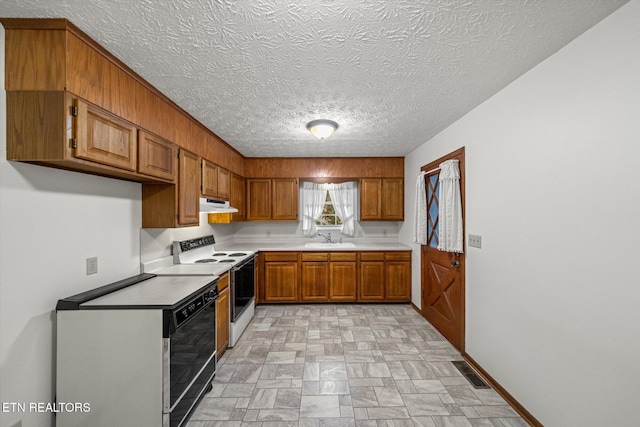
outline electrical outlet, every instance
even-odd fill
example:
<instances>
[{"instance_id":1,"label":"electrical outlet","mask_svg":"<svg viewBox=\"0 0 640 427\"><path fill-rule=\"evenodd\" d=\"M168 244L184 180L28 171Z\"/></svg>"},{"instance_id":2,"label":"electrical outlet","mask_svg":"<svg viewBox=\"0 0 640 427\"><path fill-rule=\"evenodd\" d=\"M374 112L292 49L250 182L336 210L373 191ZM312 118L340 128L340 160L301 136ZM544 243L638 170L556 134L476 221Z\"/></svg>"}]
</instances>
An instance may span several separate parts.
<instances>
[{"instance_id":1,"label":"electrical outlet","mask_svg":"<svg viewBox=\"0 0 640 427\"><path fill-rule=\"evenodd\" d=\"M482 237L479 235L475 235L469 234L468 237L468 245L471 247L481 248L482 246Z\"/></svg>"},{"instance_id":2,"label":"electrical outlet","mask_svg":"<svg viewBox=\"0 0 640 427\"><path fill-rule=\"evenodd\" d=\"M96 274L98 271L98 258L96 257L86 258L86 273L87 275Z\"/></svg>"}]
</instances>

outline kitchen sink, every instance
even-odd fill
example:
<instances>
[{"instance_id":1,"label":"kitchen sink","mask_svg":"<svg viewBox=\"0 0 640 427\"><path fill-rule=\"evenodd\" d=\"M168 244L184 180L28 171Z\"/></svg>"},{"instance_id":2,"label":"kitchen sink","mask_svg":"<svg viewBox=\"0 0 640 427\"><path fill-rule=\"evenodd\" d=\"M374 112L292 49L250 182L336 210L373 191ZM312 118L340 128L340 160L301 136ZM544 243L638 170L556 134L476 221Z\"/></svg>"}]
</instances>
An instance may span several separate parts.
<instances>
[{"instance_id":1,"label":"kitchen sink","mask_svg":"<svg viewBox=\"0 0 640 427\"><path fill-rule=\"evenodd\" d=\"M305 243L305 248L310 249L334 250L345 249L353 249L356 247L354 243L348 242L336 243L318 242Z\"/></svg>"}]
</instances>

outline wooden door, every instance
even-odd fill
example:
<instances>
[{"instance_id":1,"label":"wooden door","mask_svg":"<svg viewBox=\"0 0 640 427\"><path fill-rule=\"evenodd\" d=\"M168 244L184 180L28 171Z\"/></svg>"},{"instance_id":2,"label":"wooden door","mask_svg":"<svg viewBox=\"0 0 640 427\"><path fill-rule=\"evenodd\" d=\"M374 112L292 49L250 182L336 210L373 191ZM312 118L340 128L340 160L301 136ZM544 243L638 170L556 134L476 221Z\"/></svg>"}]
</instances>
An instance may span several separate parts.
<instances>
[{"instance_id":1,"label":"wooden door","mask_svg":"<svg viewBox=\"0 0 640 427\"><path fill-rule=\"evenodd\" d=\"M272 212L271 219L276 220L298 220L298 195L299 191L298 180L297 178L281 178L272 180Z\"/></svg>"},{"instance_id":2,"label":"wooden door","mask_svg":"<svg viewBox=\"0 0 640 427\"><path fill-rule=\"evenodd\" d=\"M201 172L201 192L203 196L207 197L214 198L218 197L218 186L219 188L218 173L219 167L215 164L205 159L202 159Z\"/></svg>"},{"instance_id":3,"label":"wooden door","mask_svg":"<svg viewBox=\"0 0 640 427\"><path fill-rule=\"evenodd\" d=\"M329 263L326 261L301 261L301 301L326 302L329 300ZM305 254L303 252L302 257L304 258Z\"/></svg>"},{"instance_id":4,"label":"wooden door","mask_svg":"<svg viewBox=\"0 0 640 427\"><path fill-rule=\"evenodd\" d=\"M271 179L247 179L246 212L246 219L250 221L263 221L271 219Z\"/></svg>"},{"instance_id":5,"label":"wooden door","mask_svg":"<svg viewBox=\"0 0 640 427\"><path fill-rule=\"evenodd\" d=\"M297 262L265 262L264 276L264 298L265 302L296 302L299 300L298 291L298 263Z\"/></svg>"},{"instance_id":6,"label":"wooden door","mask_svg":"<svg viewBox=\"0 0 640 427\"><path fill-rule=\"evenodd\" d=\"M218 285L220 292L218 299L216 302L216 337L217 359L219 360L229 344L230 332L230 291L228 286L229 282L229 278L228 273L218 280Z\"/></svg>"},{"instance_id":7,"label":"wooden door","mask_svg":"<svg viewBox=\"0 0 640 427\"><path fill-rule=\"evenodd\" d=\"M360 276L358 297L360 301L384 301L385 277L383 261L360 261Z\"/></svg>"},{"instance_id":8,"label":"wooden door","mask_svg":"<svg viewBox=\"0 0 640 427\"><path fill-rule=\"evenodd\" d=\"M356 253L347 252L343 253L339 252L334 252L330 253L329 294L330 301L343 302L351 302L356 301L357 291L357 276Z\"/></svg>"},{"instance_id":9,"label":"wooden door","mask_svg":"<svg viewBox=\"0 0 640 427\"><path fill-rule=\"evenodd\" d=\"M382 181L378 178L363 178L360 182L360 220L378 220L382 219Z\"/></svg>"},{"instance_id":10,"label":"wooden door","mask_svg":"<svg viewBox=\"0 0 640 427\"><path fill-rule=\"evenodd\" d=\"M428 227L427 244L421 246L421 308L423 316L458 350L464 354L465 330L465 285L464 281L465 261L465 254L455 254L438 250L438 186L439 170L433 171L441 163L447 160L458 159L461 177L460 182L463 211L463 225L464 222L464 147L423 167L422 171L431 171L425 176L426 184L428 220Z\"/></svg>"},{"instance_id":11,"label":"wooden door","mask_svg":"<svg viewBox=\"0 0 640 427\"><path fill-rule=\"evenodd\" d=\"M176 159L177 147L172 143L164 139L143 130L138 130L138 172L143 174L174 181L176 176Z\"/></svg>"},{"instance_id":12,"label":"wooden door","mask_svg":"<svg viewBox=\"0 0 640 427\"><path fill-rule=\"evenodd\" d=\"M384 178L382 181L382 202L381 206L382 212L382 220L404 221L404 180L401 178Z\"/></svg>"},{"instance_id":13,"label":"wooden door","mask_svg":"<svg viewBox=\"0 0 640 427\"><path fill-rule=\"evenodd\" d=\"M230 171L221 167L218 167L218 197L223 200L229 200L230 194Z\"/></svg>"},{"instance_id":14,"label":"wooden door","mask_svg":"<svg viewBox=\"0 0 640 427\"><path fill-rule=\"evenodd\" d=\"M132 124L82 100L76 99L74 103L76 108L74 153L75 157L131 171L137 171L137 128Z\"/></svg>"},{"instance_id":15,"label":"wooden door","mask_svg":"<svg viewBox=\"0 0 640 427\"><path fill-rule=\"evenodd\" d=\"M246 196L245 185L245 179L242 177L233 173L232 172L230 179L230 205L238 209L238 212L232 214L231 221L245 221L245 200Z\"/></svg>"},{"instance_id":16,"label":"wooden door","mask_svg":"<svg viewBox=\"0 0 640 427\"><path fill-rule=\"evenodd\" d=\"M181 225L199 225L199 196L200 194L199 157L195 154L180 148L179 169L178 194L178 214L179 212L178 223Z\"/></svg>"},{"instance_id":17,"label":"wooden door","mask_svg":"<svg viewBox=\"0 0 640 427\"><path fill-rule=\"evenodd\" d=\"M387 260L385 263L385 274L386 278L385 295L385 301L409 302L411 299L411 270L410 253L387 253Z\"/></svg>"}]
</instances>

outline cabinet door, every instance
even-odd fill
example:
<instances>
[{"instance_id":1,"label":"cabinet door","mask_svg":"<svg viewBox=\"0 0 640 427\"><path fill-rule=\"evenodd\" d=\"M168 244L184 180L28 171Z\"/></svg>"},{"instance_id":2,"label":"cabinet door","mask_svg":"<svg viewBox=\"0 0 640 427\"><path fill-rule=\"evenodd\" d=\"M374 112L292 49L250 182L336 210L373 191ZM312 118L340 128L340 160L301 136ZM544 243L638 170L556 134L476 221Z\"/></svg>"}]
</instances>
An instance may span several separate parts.
<instances>
[{"instance_id":1,"label":"cabinet door","mask_svg":"<svg viewBox=\"0 0 640 427\"><path fill-rule=\"evenodd\" d=\"M281 179L272 179L272 213L271 218L274 220L298 220L298 195L299 193L298 178L283 178Z\"/></svg>"},{"instance_id":2,"label":"cabinet door","mask_svg":"<svg viewBox=\"0 0 640 427\"><path fill-rule=\"evenodd\" d=\"M383 301L385 296L384 294L385 288L385 266L384 262L380 261L371 262L367 261L361 261L360 266L360 271L359 292L358 297L360 301Z\"/></svg>"},{"instance_id":3,"label":"cabinet door","mask_svg":"<svg viewBox=\"0 0 640 427\"><path fill-rule=\"evenodd\" d=\"M200 179L199 172L199 159L197 155L188 151L181 149L179 157L178 205L178 223L181 225L199 225L199 183Z\"/></svg>"},{"instance_id":4,"label":"cabinet door","mask_svg":"<svg viewBox=\"0 0 640 427\"><path fill-rule=\"evenodd\" d=\"M238 209L238 212L232 214L232 221L245 221L245 179L238 175L232 173L230 179L230 205Z\"/></svg>"},{"instance_id":5,"label":"cabinet door","mask_svg":"<svg viewBox=\"0 0 640 427\"><path fill-rule=\"evenodd\" d=\"M247 220L251 221L253 220L262 221L271 219L271 179L247 179L247 196L246 200L247 204Z\"/></svg>"},{"instance_id":6,"label":"cabinet door","mask_svg":"<svg viewBox=\"0 0 640 427\"><path fill-rule=\"evenodd\" d=\"M411 299L411 265L410 261L385 261L385 268L386 283L385 292L385 300L390 301L396 301L409 302Z\"/></svg>"},{"instance_id":7,"label":"cabinet door","mask_svg":"<svg viewBox=\"0 0 640 427\"><path fill-rule=\"evenodd\" d=\"M205 159L202 159L201 176L202 183L202 187L201 191L203 196L207 197L214 198L218 196L218 169L219 169L217 165Z\"/></svg>"},{"instance_id":8,"label":"cabinet door","mask_svg":"<svg viewBox=\"0 0 640 427\"><path fill-rule=\"evenodd\" d=\"M137 129L134 125L82 100L77 99L73 101L78 112L75 118L75 148L74 153L75 157L123 169L133 171L137 170Z\"/></svg>"},{"instance_id":9,"label":"cabinet door","mask_svg":"<svg viewBox=\"0 0 640 427\"><path fill-rule=\"evenodd\" d=\"M177 147L172 143L151 133L139 129L138 134L138 172L144 174L173 181L175 180Z\"/></svg>"},{"instance_id":10,"label":"cabinet door","mask_svg":"<svg viewBox=\"0 0 640 427\"><path fill-rule=\"evenodd\" d=\"M306 301L325 302L329 300L329 263L325 261L326 262L301 262L301 297L302 301Z\"/></svg>"},{"instance_id":11,"label":"cabinet door","mask_svg":"<svg viewBox=\"0 0 640 427\"><path fill-rule=\"evenodd\" d=\"M298 290L298 262L265 262L264 293L264 298L266 302L295 302L299 301Z\"/></svg>"},{"instance_id":12,"label":"cabinet door","mask_svg":"<svg viewBox=\"0 0 640 427\"><path fill-rule=\"evenodd\" d=\"M360 199L360 220L378 220L382 219L382 184L381 179L375 178L361 178Z\"/></svg>"},{"instance_id":13,"label":"cabinet door","mask_svg":"<svg viewBox=\"0 0 640 427\"><path fill-rule=\"evenodd\" d=\"M229 286L221 290L217 301L216 302L216 337L217 359L219 360L229 344L230 326L230 311ZM225 275L223 279L220 279L218 284L220 288L223 280L226 280L228 285L228 275Z\"/></svg>"},{"instance_id":14,"label":"cabinet door","mask_svg":"<svg viewBox=\"0 0 640 427\"><path fill-rule=\"evenodd\" d=\"M228 170L218 166L218 198L225 200L229 200L230 194L230 173Z\"/></svg>"},{"instance_id":15,"label":"cabinet door","mask_svg":"<svg viewBox=\"0 0 640 427\"><path fill-rule=\"evenodd\" d=\"M384 178L382 181L382 220L389 220L404 221L404 180L401 178Z\"/></svg>"},{"instance_id":16,"label":"cabinet door","mask_svg":"<svg viewBox=\"0 0 640 427\"><path fill-rule=\"evenodd\" d=\"M332 262L330 264L330 301L352 302L356 300L356 279L357 277L356 262L342 261Z\"/></svg>"}]
</instances>

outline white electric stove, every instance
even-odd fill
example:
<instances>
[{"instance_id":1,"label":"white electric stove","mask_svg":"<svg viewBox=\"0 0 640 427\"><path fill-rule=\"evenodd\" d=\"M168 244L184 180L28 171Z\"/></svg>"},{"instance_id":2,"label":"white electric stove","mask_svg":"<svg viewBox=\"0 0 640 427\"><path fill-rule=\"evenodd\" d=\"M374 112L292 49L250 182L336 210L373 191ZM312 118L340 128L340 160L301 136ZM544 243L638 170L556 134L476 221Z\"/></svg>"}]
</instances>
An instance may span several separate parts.
<instances>
[{"instance_id":1,"label":"white electric stove","mask_svg":"<svg viewBox=\"0 0 640 427\"><path fill-rule=\"evenodd\" d=\"M216 251L214 245L216 240L212 234L198 238L182 241L173 241L173 265L159 269L148 271L158 275L220 275L229 270L230 306L230 341L229 346L233 347L255 314L255 252L250 250L234 251Z\"/></svg>"}]
</instances>

